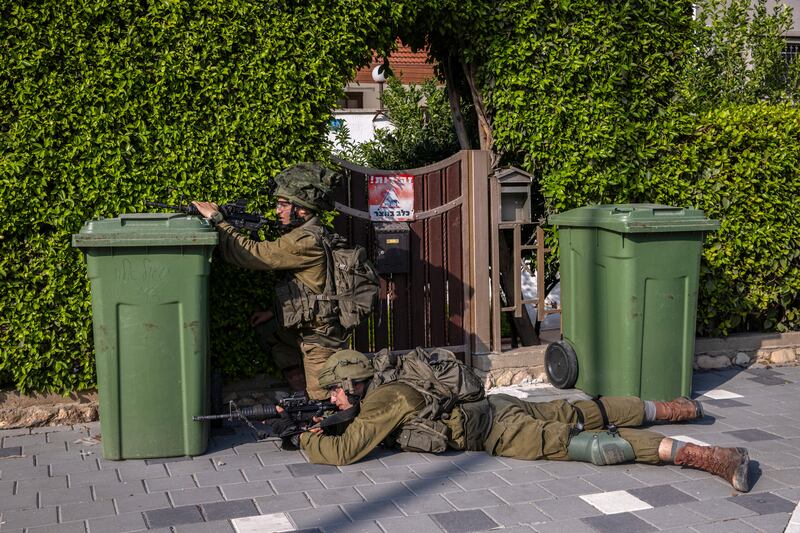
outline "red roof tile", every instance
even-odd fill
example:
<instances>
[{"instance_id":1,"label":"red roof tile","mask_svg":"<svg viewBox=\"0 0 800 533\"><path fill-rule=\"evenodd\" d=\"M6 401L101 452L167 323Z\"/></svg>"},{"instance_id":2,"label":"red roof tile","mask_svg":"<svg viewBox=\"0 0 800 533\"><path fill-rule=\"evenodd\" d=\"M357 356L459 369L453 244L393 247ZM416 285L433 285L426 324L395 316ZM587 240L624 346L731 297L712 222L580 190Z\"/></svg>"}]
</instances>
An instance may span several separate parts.
<instances>
[{"instance_id":1,"label":"red roof tile","mask_svg":"<svg viewBox=\"0 0 800 533\"><path fill-rule=\"evenodd\" d=\"M390 67L394 75L404 83L418 83L435 76L433 64L429 63L427 50L422 50L414 53L408 46L399 43L398 49L392 52L389 57L389 61ZM361 68L357 73L354 81L361 83L374 83L371 74L374 67L383 63L383 59L373 54L373 60L368 67Z\"/></svg>"}]
</instances>

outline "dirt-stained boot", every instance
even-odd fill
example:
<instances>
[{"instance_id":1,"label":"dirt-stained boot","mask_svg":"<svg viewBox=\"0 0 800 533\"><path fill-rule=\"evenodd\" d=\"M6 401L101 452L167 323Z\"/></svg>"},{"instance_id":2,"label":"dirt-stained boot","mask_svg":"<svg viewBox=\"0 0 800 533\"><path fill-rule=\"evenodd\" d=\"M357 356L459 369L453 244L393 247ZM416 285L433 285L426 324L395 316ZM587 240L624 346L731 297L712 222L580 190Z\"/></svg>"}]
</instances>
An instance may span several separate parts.
<instances>
[{"instance_id":1,"label":"dirt-stained boot","mask_svg":"<svg viewBox=\"0 0 800 533\"><path fill-rule=\"evenodd\" d=\"M695 468L714 474L723 478L739 491L746 492L750 491L749 472L749 456L746 448L726 448L713 446L703 446L687 443L678 450L674 460L674 464Z\"/></svg>"},{"instance_id":2,"label":"dirt-stained boot","mask_svg":"<svg viewBox=\"0 0 800 533\"><path fill-rule=\"evenodd\" d=\"M668 402L660 401L654 401L655 407L655 421L661 421L679 422L701 418L704 416L702 405L699 401L692 400L686 397L680 397Z\"/></svg>"}]
</instances>

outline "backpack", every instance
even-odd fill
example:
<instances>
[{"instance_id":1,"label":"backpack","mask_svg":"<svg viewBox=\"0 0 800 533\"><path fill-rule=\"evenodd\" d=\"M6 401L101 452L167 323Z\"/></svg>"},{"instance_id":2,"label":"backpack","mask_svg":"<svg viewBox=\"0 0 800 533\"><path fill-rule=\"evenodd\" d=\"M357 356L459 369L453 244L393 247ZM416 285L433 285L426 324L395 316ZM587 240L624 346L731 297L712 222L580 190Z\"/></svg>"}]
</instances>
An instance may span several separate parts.
<instances>
[{"instance_id":1,"label":"backpack","mask_svg":"<svg viewBox=\"0 0 800 533\"><path fill-rule=\"evenodd\" d=\"M393 382L399 382L410 386L419 392L425 400L425 405L415 418L405 423L391 438L390 444L397 444L402 450L438 453L444 451L451 436L450 428L440 420L449 418L454 408L460 407L467 449L482 449L483 436L492 423L482 381L471 368L460 362L452 352L441 348L428 350L418 347L404 355L392 354L385 349L377 353L372 360L375 371L371 387Z\"/></svg>"},{"instance_id":2,"label":"backpack","mask_svg":"<svg viewBox=\"0 0 800 533\"><path fill-rule=\"evenodd\" d=\"M376 311L378 307L380 282L376 269L368 257L364 247L357 245L348 245L344 238L334 233L323 232L320 240L326 252L328 269L325 286L322 294L316 296L317 300L330 301L333 315L337 316L342 326L347 329L355 328L365 319Z\"/></svg>"}]
</instances>

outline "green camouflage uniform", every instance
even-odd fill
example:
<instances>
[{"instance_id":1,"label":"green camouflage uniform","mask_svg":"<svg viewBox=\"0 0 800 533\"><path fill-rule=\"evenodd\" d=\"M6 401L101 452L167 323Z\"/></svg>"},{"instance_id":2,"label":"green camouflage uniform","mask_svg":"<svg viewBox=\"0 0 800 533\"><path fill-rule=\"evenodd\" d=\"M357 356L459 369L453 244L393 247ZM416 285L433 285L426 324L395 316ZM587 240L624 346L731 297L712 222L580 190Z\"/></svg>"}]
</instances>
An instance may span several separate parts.
<instances>
[{"instance_id":1,"label":"green camouflage uniform","mask_svg":"<svg viewBox=\"0 0 800 533\"><path fill-rule=\"evenodd\" d=\"M566 460L570 429L579 421L578 409L582 412L586 430L602 429L602 416L596 404L590 400L571 403L561 400L539 403L528 402L506 395L498 394L488 396L492 412L492 425L484 440L483 449L492 455L531 460L541 459ZM301 435L301 446L312 463L346 465L360 460L415 416L426 404L421 394L406 384L395 382L376 387L367 393L361 403L359 415L351 422L340 436L323 435L306 432ZM644 420L644 402L636 397L605 397L601 400L605 406L609 422L618 426L620 435L632 445L636 461L655 464L659 462L658 447L664 436L655 432L627 428L641 425ZM457 407L446 422L451 431L450 448L460 450L465 448L461 412Z\"/></svg>"},{"instance_id":2,"label":"green camouflage uniform","mask_svg":"<svg viewBox=\"0 0 800 533\"><path fill-rule=\"evenodd\" d=\"M316 294L323 292L326 279L326 261L325 250L315 235L322 231L322 225L317 217L313 217L274 241L255 241L243 235L224 221L216 225L220 236L218 248L225 260L241 267L253 270L287 271L291 276ZM345 345L349 333L334 319L319 320L312 324L304 324L290 328L281 328L275 318L256 327L257 338L263 349L268 350L281 370L300 365L304 365L308 395L313 399L327 399L327 394L318 384L317 376L327 358ZM276 317L280 316L276 309Z\"/></svg>"}]
</instances>

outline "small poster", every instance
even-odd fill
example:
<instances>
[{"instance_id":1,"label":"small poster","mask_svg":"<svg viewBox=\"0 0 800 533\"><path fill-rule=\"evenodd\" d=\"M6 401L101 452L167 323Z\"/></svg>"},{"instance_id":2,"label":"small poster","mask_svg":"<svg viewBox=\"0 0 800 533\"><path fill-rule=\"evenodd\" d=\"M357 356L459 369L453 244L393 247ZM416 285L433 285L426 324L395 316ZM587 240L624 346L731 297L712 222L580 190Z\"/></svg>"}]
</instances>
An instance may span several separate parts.
<instances>
[{"instance_id":1,"label":"small poster","mask_svg":"<svg viewBox=\"0 0 800 533\"><path fill-rule=\"evenodd\" d=\"M369 210L371 221L386 221L401 222L414 220L414 175L399 174L391 176L369 176L368 186L369 198Z\"/></svg>"}]
</instances>

